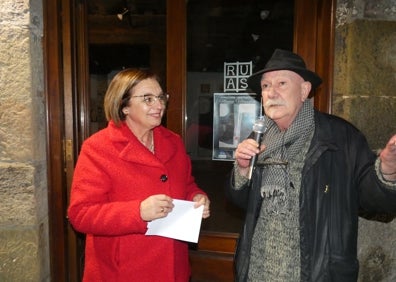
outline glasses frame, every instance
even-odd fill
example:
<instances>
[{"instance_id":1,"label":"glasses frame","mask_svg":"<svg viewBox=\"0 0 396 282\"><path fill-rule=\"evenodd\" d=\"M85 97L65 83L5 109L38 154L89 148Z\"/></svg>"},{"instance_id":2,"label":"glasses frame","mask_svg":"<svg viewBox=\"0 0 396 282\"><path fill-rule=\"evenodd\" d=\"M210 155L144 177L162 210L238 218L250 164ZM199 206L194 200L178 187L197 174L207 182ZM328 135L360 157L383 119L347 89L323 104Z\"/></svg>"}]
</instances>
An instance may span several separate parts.
<instances>
[{"instance_id":1,"label":"glasses frame","mask_svg":"<svg viewBox=\"0 0 396 282\"><path fill-rule=\"evenodd\" d=\"M268 157L261 163L257 164L257 166L263 169L266 167L268 167L272 166L280 169L284 172L285 176L285 185L287 185L287 184L292 188L294 189L295 187L293 182L291 181L289 171L289 162L286 160L272 159L274 158Z\"/></svg>"},{"instance_id":2,"label":"glasses frame","mask_svg":"<svg viewBox=\"0 0 396 282\"><path fill-rule=\"evenodd\" d=\"M264 167L267 166L282 166L287 167L289 163L288 161L282 160L278 160L272 159L268 161L265 160L261 163L259 165Z\"/></svg>"},{"instance_id":3,"label":"glasses frame","mask_svg":"<svg viewBox=\"0 0 396 282\"><path fill-rule=\"evenodd\" d=\"M166 105L169 99L169 94L167 93L162 93L164 94L156 95L152 94L148 94L132 96L129 98L143 98L143 102L148 106L150 106L154 105L155 102L159 101L161 105ZM150 102L149 98L153 100ZM165 99L165 100L161 98L164 97Z\"/></svg>"}]
</instances>

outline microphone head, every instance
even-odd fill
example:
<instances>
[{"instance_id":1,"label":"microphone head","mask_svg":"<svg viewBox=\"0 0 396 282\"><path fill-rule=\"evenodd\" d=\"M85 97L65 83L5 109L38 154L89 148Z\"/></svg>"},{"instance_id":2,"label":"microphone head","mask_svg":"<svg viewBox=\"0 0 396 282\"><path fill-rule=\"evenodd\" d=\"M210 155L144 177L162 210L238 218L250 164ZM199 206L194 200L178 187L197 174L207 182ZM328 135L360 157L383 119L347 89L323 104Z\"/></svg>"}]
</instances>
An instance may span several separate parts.
<instances>
[{"instance_id":1,"label":"microphone head","mask_svg":"<svg viewBox=\"0 0 396 282\"><path fill-rule=\"evenodd\" d=\"M263 116L262 116L258 118L255 122L253 126L253 131L257 133L263 133L267 130L266 129L264 118Z\"/></svg>"}]
</instances>

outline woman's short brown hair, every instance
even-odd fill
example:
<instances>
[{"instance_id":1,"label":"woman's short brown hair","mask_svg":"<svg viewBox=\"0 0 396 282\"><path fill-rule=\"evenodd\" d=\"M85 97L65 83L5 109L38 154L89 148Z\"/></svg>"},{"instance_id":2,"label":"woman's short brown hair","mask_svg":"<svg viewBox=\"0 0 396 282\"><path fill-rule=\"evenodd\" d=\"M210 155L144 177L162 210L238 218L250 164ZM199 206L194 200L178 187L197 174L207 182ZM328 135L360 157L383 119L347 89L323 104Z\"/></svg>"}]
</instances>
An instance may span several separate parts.
<instances>
[{"instance_id":1,"label":"woman's short brown hair","mask_svg":"<svg viewBox=\"0 0 396 282\"><path fill-rule=\"evenodd\" d=\"M109 85L104 98L104 110L106 117L107 121L112 120L118 127L121 121L125 120L126 116L121 110L128 105L132 92L131 90L139 83L143 80L150 78L152 78L160 82L159 77L151 71L131 68L128 68L117 73L112 80Z\"/></svg>"}]
</instances>

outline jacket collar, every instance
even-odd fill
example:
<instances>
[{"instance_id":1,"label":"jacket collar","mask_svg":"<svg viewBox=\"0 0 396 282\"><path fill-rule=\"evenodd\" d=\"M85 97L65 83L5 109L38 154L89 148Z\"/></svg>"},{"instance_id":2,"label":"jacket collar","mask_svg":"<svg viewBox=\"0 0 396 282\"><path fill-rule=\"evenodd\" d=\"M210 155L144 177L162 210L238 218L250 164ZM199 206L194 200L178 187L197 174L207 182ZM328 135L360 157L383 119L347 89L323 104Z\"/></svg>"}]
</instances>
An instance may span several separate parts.
<instances>
[{"instance_id":1,"label":"jacket collar","mask_svg":"<svg viewBox=\"0 0 396 282\"><path fill-rule=\"evenodd\" d=\"M118 146L123 147L120 152L119 156L122 160L153 166L163 166L162 163L166 162L173 157L177 150L176 145L170 141L171 134L170 131L161 126L156 127L153 131L155 156L148 150L144 149L144 145L141 143L124 122L118 128L111 120L108 125L111 141L118 144Z\"/></svg>"},{"instance_id":2,"label":"jacket collar","mask_svg":"<svg viewBox=\"0 0 396 282\"><path fill-rule=\"evenodd\" d=\"M303 170L303 174L312 167L312 166L320 157L326 150L336 151L339 149L334 136L335 132L333 131L334 129L328 119L330 115L319 112L315 110L314 114L315 126L314 136L313 136L310 147L307 153L306 158L307 162Z\"/></svg>"},{"instance_id":3,"label":"jacket collar","mask_svg":"<svg viewBox=\"0 0 396 282\"><path fill-rule=\"evenodd\" d=\"M315 131L313 139L316 140L317 145L321 147L325 147L331 150L338 150L338 145L337 147L335 135L337 134L331 124L331 120L332 116L328 114L322 113L316 110L315 110L314 114L315 124ZM315 145L316 144L311 144L311 147Z\"/></svg>"}]
</instances>

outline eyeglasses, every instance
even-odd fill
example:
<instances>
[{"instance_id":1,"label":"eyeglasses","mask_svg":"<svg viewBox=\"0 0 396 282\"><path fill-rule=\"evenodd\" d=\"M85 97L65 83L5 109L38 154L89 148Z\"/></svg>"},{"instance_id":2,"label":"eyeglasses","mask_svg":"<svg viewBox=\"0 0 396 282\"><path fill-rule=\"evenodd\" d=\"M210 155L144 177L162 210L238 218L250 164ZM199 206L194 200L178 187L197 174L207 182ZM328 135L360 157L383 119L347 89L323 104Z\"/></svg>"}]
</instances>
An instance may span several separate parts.
<instances>
[{"instance_id":1,"label":"eyeglasses","mask_svg":"<svg viewBox=\"0 0 396 282\"><path fill-rule=\"evenodd\" d=\"M263 162L259 165L264 166L278 166L282 167L287 168L288 164L288 161L284 160L280 160L269 158L267 158L263 160Z\"/></svg>"},{"instance_id":2,"label":"eyeglasses","mask_svg":"<svg viewBox=\"0 0 396 282\"><path fill-rule=\"evenodd\" d=\"M152 94L146 94L144 95L132 96L129 98L143 98L143 101L146 105L151 106L157 101L158 101L163 105L165 105L167 102L169 98L169 95L167 94L161 94L157 96Z\"/></svg>"},{"instance_id":3,"label":"eyeglasses","mask_svg":"<svg viewBox=\"0 0 396 282\"><path fill-rule=\"evenodd\" d=\"M289 162L285 160L274 159L270 157L268 157L261 162L262 163L257 164L257 166L264 168L272 167L280 170L283 171L285 179L285 185L289 185L290 187L294 189L294 185L290 178L289 171Z\"/></svg>"}]
</instances>

